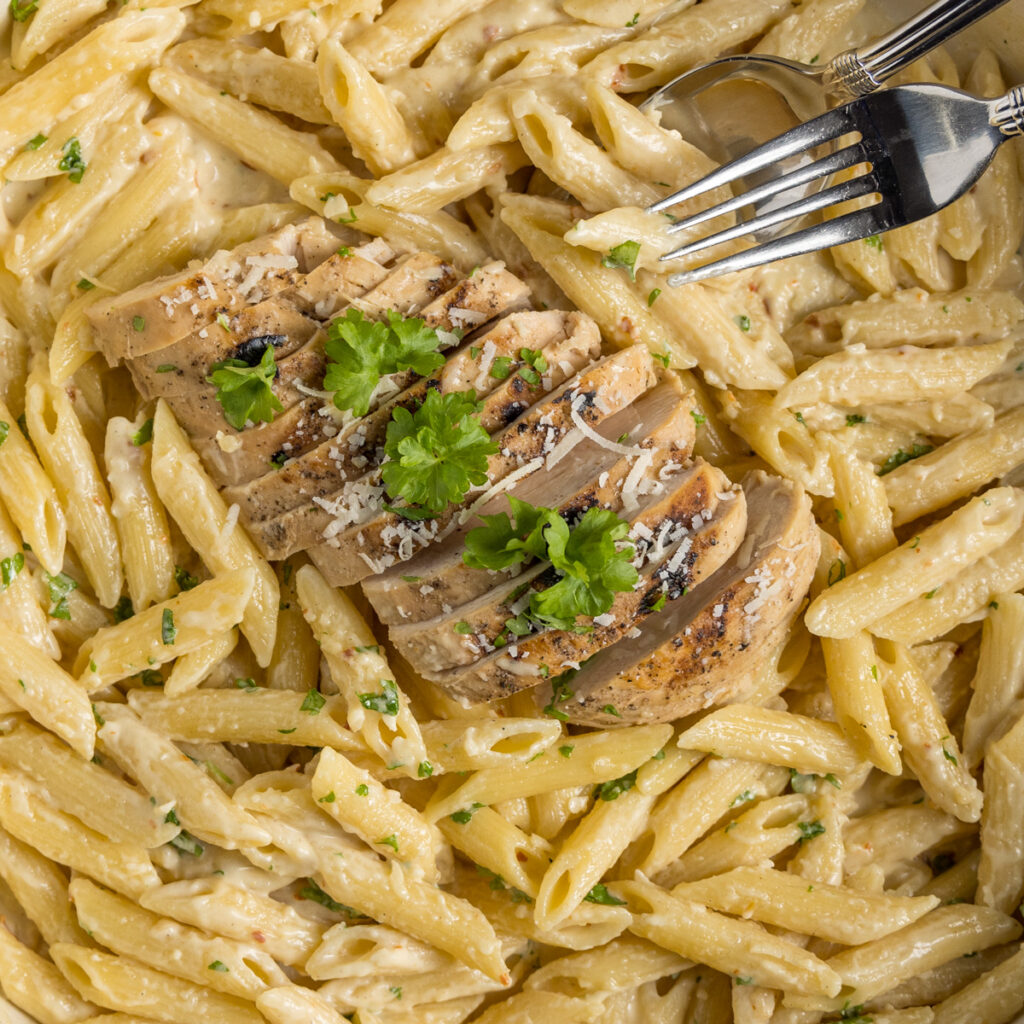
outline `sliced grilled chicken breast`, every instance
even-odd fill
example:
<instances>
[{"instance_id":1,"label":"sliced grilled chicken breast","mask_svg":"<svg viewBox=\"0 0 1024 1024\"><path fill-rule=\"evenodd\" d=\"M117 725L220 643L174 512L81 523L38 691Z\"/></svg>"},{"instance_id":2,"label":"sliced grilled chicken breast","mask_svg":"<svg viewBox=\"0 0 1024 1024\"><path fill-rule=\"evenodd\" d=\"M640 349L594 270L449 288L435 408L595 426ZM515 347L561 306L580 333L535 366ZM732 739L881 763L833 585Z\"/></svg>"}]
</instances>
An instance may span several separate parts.
<instances>
[{"instance_id":1,"label":"sliced grilled chicken breast","mask_svg":"<svg viewBox=\"0 0 1024 1024\"><path fill-rule=\"evenodd\" d=\"M557 706L575 723L603 726L628 723L669 721L725 701L741 689L751 670L783 637L808 590L818 557L819 538L806 494L786 480L755 471L741 482L747 501L748 532L746 538L727 563L699 587L676 602L670 615L650 617L637 638L599 652L568 685L574 696ZM551 696L538 692L541 705Z\"/></svg>"},{"instance_id":2,"label":"sliced grilled chicken breast","mask_svg":"<svg viewBox=\"0 0 1024 1024\"><path fill-rule=\"evenodd\" d=\"M303 393L304 397L274 417L274 421L236 432L225 423L221 426L222 439L213 435L196 444L210 471L221 484L236 485L263 475L274 462L308 451L335 435L352 418L334 407L328 394L321 392L325 362L322 336L315 337L295 359L295 370L291 375L291 391L285 390L285 396ZM483 323L507 308L515 308L522 303L525 286L496 263L437 295L438 289L450 283L450 267L437 257L422 253L411 256L381 283L351 304L371 318L381 317L388 309L421 317L429 325L451 334L468 317L480 318ZM391 384L399 392L416 378L410 370L391 375ZM305 373L305 380L299 380L296 373ZM306 397L303 388L315 394Z\"/></svg>"},{"instance_id":3,"label":"sliced grilled chicken breast","mask_svg":"<svg viewBox=\"0 0 1024 1024\"><path fill-rule=\"evenodd\" d=\"M646 347L634 346L610 355L582 372L526 412L496 438L500 450L489 458L488 480L491 487L520 469L525 475L540 469L557 444L581 422L588 429L627 406L656 381L652 358ZM309 549L311 558L331 585L349 585L398 562L411 558L418 548L436 540L460 512L460 507L452 505L435 519L411 522L394 513L373 513L379 508L384 492L377 472L352 486L365 486L363 494L347 488L342 507L325 501L325 534L331 541Z\"/></svg>"},{"instance_id":4,"label":"sliced grilled chicken breast","mask_svg":"<svg viewBox=\"0 0 1024 1024\"><path fill-rule=\"evenodd\" d=\"M448 360L436 377L421 378L396 397L341 430L339 434L287 463L280 470L224 491L225 499L239 504L241 520L267 557L278 558L321 539L315 524L301 529L302 517L281 518L299 506L336 493L346 481L360 476L379 462L386 429L396 407L417 407L430 387L447 393L478 385L477 394L485 398L480 423L490 433L496 433L520 416L544 391L558 386L600 354L600 335L594 322L581 314L547 311L511 313L479 338L474 337ZM542 381L535 387L518 371L526 365L519 354L524 346L543 353L550 363ZM511 360L504 380L482 370L483 351Z\"/></svg>"},{"instance_id":5,"label":"sliced grilled chicken breast","mask_svg":"<svg viewBox=\"0 0 1024 1024\"><path fill-rule=\"evenodd\" d=\"M457 698L492 699L540 682L553 664L581 660L633 631L648 615L682 595L720 567L741 542L746 524L745 502L741 491L733 491L726 477L701 459L665 480L660 492L649 496L629 520L640 578L635 589L618 594L607 614L598 617L591 632L549 630L518 638L505 631L506 620L527 606L531 594L556 583L560 576L548 565L538 566L445 615L424 622L390 627L391 644L426 678L439 681ZM453 674L466 665L471 667L453 683Z\"/></svg>"},{"instance_id":6,"label":"sliced grilled chicken breast","mask_svg":"<svg viewBox=\"0 0 1024 1024\"><path fill-rule=\"evenodd\" d=\"M260 358L267 342L275 345L275 358L279 360L304 346L318 332L321 308L336 309L363 295L383 281L394 270L384 266L383 257L392 251L369 242L352 250L347 258L335 253L291 287L259 303L243 308L232 316L207 325L177 341L131 360L129 367L138 388L146 399L161 397L171 400L183 394L190 403L197 393L214 393L206 380L214 363L231 358L239 358L254 365Z\"/></svg>"},{"instance_id":7,"label":"sliced grilled chicken breast","mask_svg":"<svg viewBox=\"0 0 1024 1024\"><path fill-rule=\"evenodd\" d=\"M508 493L531 504L555 508L570 520L595 504L618 512L626 501L640 500L650 478L641 462L649 458L651 471L672 471L687 460L694 438L691 395L683 393L674 376L639 397L622 411L594 426L604 443L582 438L558 462L549 457L543 469L517 483ZM462 560L467 532L484 524L479 516L509 511L507 497L503 493L479 508L475 515L442 540L420 552L415 557L361 583L380 620L387 624L431 618L477 597L508 578L506 574L470 569ZM620 454L624 447L638 454Z\"/></svg>"},{"instance_id":8,"label":"sliced grilled chicken breast","mask_svg":"<svg viewBox=\"0 0 1024 1024\"><path fill-rule=\"evenodd\" d=\"M338 247L338 240L321 218L311 218L230 250L218 252L196 270L195 266L181 273L157 279L95 304L89 313L103 352L111 365L163 348L213 322L218 314L226 314L260 301L290 286Z\"/></svg>"}]
</instances>

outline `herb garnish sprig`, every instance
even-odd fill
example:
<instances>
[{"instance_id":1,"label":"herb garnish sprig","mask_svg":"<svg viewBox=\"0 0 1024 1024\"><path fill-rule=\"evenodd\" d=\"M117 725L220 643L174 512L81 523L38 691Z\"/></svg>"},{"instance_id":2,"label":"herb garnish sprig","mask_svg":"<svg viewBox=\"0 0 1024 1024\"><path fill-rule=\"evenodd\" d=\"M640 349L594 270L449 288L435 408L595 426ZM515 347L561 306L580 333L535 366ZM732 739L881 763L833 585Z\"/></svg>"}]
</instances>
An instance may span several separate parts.
<instances>
[{"instance_id":1,"label":"herb garnish sprig","mask_svg":"<svg viewBox=\"0 0 1024 1024\"><path fill-rule=\"evenodd\" d=\"M332 400L338 409L351 411L358 417L368 412L373 394L382 377L403 370L411 370L422 376L427 376L443 364L445 358L437 351L440 341L437 331L418 318L405 318L391 310L386 311L384 321L367 320L359 309L349 309L344 316L334 319L329 327L325 350L330 360L324 378L324 390L335 392Z\"/></svg>"}]
</instances>

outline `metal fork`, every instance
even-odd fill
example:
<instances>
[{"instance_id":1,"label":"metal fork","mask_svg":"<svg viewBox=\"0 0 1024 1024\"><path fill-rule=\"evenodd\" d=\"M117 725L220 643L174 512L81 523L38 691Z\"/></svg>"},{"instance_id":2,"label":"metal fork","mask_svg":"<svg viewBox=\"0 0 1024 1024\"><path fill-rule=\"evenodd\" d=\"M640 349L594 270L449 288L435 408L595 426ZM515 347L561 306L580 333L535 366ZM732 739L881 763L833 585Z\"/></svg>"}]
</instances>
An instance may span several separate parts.
<instances>
[{"instance_id":1,"label":"metal fork","mask_svg":"<svg viewBox=\"0 0 1024 1024\"><path fill-rule=\"evenodd\" d=\"M754 234L839 203L868 196L876 197L870 205L698 267L669 276L669 285L680 285L873 236L927 217L959 198L979 178L999 146L1013 135L1024 134L1024 87L1018 86L999 99L984 100L942 85L922 84L903 86L865 96L799 125L648 208L655 213L752 174L760 174L760 185L670 226L669 233L684 231L717 216L755 204L864 163L869 168L846 181L758 215L664 254L662 261L692 255L717 244ZM814 150L857 132L859 140L817 159ZM793 170L780 169L780 163L804 160Z\"/></svg>"}]
</instances>

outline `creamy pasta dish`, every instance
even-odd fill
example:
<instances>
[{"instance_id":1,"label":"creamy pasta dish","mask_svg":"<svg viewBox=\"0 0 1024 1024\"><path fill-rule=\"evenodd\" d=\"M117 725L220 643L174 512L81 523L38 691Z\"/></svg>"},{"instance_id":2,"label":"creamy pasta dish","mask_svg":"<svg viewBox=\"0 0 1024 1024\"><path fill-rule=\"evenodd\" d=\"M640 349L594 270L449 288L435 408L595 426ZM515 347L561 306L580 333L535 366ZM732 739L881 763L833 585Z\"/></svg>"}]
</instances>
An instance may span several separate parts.
<instances>
[{"instance_id":1,"label":"creamy pasta dish","mask_svg":"<svg viewBox=\"0 0 1024 1024\"><path fill-rule=\"evenodd\" d=\"M1024 151L1004 145L972 192L924 222L829 251L676 289L667 284L668 223L721 195L651 215L645 208L712 169L712 159L639 102L678 74L718 54L757 50L818 65L863 33L863 0L9 0L0 14L0 1021L6 1024L459 1024L818 1024L1007 1024L1024 1010L1024 263ZM966 59L937 50L901 76L999 96L1009 84L995 54L976 46Z\"/></svg>"}]
</instances>

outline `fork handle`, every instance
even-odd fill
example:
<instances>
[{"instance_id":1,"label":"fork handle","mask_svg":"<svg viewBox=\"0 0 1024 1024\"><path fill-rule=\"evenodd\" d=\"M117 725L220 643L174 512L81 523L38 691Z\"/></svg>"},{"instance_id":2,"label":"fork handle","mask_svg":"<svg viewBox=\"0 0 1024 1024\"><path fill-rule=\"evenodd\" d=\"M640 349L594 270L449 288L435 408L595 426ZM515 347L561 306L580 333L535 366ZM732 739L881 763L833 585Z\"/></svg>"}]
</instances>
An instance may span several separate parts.
<instances>
[{"instance_id":1,"label":"fork handle","mask_svg":"<svg viewBox=\"0 0 1024 1024\"><path fill-rule=\"evenodd\" d=\"M1009 91L1006 95L992 102L991 108L990 124L1006 137L1024 135L1024 86L1018 86Z\"/></svg>"},{"instance_id":2,"label":"fork handle","mask_svg":"<svg viewBox=\"0 0 1024 1024\"><path fill-rule=\"evenodd\" d=\"M938 0L883 37L858 49L847 51L837 56L825 70L823 77L827 88L839 96L861 96L872 92L891 76L944 42L970 24L1003 5L1008 0Z\"/></svg>"}]
</instances>

